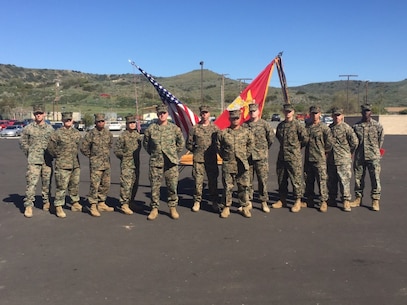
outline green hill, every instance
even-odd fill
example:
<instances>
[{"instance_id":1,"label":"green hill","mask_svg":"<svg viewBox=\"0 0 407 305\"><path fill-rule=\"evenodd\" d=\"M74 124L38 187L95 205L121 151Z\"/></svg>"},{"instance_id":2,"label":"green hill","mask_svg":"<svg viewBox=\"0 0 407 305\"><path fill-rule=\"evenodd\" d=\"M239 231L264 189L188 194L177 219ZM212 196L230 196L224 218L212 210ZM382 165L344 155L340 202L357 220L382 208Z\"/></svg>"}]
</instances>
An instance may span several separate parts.
<instances>
[{"instance_id":1,"label":"green hill","mask_svg":"<svg viewBox=\"0 0 407 305\"><path fill-rule=\"evenodd\" d=\"M30 111L32 104L40 102L44 103L49 111L78 111L84 114L91 114L97 112L116 112L120 115L131 113L136 113L136 97L139 114L150 112L153 106L160 102L160 98L154 88L142 74L99 75L67 70L37 69L28 69L11 65L0 65L0 114L4 117L13 117L20 118ZM377 110L383 111L384 107L392 106L407 107L407 79L399 82L369 82L367 89L365 82L354 80L347 81L343 80L310 84L289 88L290 101L295 104L298 112L306 111L311 104L319 104L326 112L334 104L344 107L348 113L359 112L359 104L364 102L368 92L368 101L376 106ZM201 101L201 70L195 70L187 73L171 77L155 77L158 82L194 111L197 111ZM204 68L203 73L202 89L204 103L212 106L214 115L220 114L221 85L222 75ZM272 113L280 111L283 98L280 88L270 87L266 101L264 116L268 116ZM225 77L224 97L226 106L234 100L247 84ZM279 75L275 72L272 77L276 79ZM289 84L289 75L286 76Z\"/></svg>"}]
</instances>

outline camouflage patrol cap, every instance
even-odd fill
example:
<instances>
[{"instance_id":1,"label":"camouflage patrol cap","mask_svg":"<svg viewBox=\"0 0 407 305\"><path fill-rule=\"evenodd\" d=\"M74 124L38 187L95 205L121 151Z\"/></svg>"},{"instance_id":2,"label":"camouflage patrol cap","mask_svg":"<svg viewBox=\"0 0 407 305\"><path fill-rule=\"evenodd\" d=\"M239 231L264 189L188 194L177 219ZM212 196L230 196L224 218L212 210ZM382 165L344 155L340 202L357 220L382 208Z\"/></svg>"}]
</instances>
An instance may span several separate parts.
<instances>
[{"instance_id":1,"label":"camouflage patrol cap","mask_svg":"<svg viewBox=\"0 0 407 305\"><path fill-rule=\"evenodd\" d=\"M33 106L33 113L43 113L45 112L45 108L43 104L36 104L34 105Z\"/></svg>"},{"instance_id":2,"label":"camouflage patrol cap","mask_svg":"<svg viewBox=\"0 0 407 305\"><path fill-rule=\"evenodd\" d=\"M252 104L249 104L249 110L250 112L258 110L258 104L254 103L250 103Z\"/></svg>"},{"instance_id":3,"label":"camouflage patrol cap","mask_svg":"<svg viewBox=\"0 0 407 305\"><path fill-rule=\"evenodd\" d=\"M168 107L166 105L162 104L158 105L156 108L156 112L159 113L163 113L163 112L167 113L168 111Z\"/></svg>"},{"instance_id":4,"label":"camouflage patrol cap","mask_svg":"<svg viewBox=\"0 0 407 305\"><path fill-rule=\"evenodd\" d=\"M240 110L241 109L236 109L234 110L229 110L229 115L230 119L236 119L240 118L241 113Z\"/></svg>"},{"instance_id":5,"label":"camouflage patrol cap","mask_svg":"<svg viewBox=\"0 0 407 305\"><path fill-rule=\"evenodd\" d=\"M283 106L283 110L286 111L294 111L294 108L292 104L286 103L288 104L284 104Z\"/></svg>"},{"instance_id":6,"label":"camouflage patrol cap","mask_svg":"<svg viewBox=\"0 0 407 305\"><path fill-rule=\"evenodd\" d=\"M95 122L102 121L106 120L105 119L105 114L103 113L96 113L95 115L94 113L95 121Z\"/></svg>"},{"instance_id":7,"label":"camouflage patrol cap","mask_svg":"<svg viewBox=\"0 0 407 305\"><path fill-rule=\"evenodd\" d=\"M199 107L199 111L202 112L210 112L210 106L206 105L202 105Z\"/></svg>"},{"instance_id":8,"label":"camouflage patrol cap","mask_svg":"<svg viewBox=\"0 0 407 305\"><path fill-rule=\"evenodd\" d=\"M62 120L66 120L71 119L71 121L73 117L73 113L71 112L64 112L60 115L62 115Z\"/></svg>"},{"instance_id":9,"label":"camouflage patrol cap","mask_svg":"<svg viewBox=\"0 0 407 305\"><path fill-rule=\"evenodd\" d=\"M131 115L129 115L125 117L126 121L126 123L135 123L137 121L135 116Z\"/></svg>"},{"instance_id":10,"label":"camouflage patrol cap","mask_svg":"<svg viewBox=\"0 0 407 305\"><path fill-rule=\"evenodd\" d=\"M309 108L309 112L312 113L320 113L321 111L321 110L319 106L312 106Z\"/></svg>"},{"instance_id":11,"label":"camouflage patrol cap","mask_svg":"<svg viewBox=\"0 0 407 305\"><path fill-rule=\"evenodd\" d=\"M372 105L370 104L366 104L368 103L361 105L361 110L364 111L371 111L372 109Z\"/></svg>"},{"instance_id":12,"label":"camouflage patrol cap","mask_svg":"<svg viewBox=\"0 0 407 305\"><path fill-rule=\"evenodd\" d=\"M343 109L341 108L335 107L333 108L332 109L332 114L340 115L343 114Z\"/></svg>"}]
</instances>

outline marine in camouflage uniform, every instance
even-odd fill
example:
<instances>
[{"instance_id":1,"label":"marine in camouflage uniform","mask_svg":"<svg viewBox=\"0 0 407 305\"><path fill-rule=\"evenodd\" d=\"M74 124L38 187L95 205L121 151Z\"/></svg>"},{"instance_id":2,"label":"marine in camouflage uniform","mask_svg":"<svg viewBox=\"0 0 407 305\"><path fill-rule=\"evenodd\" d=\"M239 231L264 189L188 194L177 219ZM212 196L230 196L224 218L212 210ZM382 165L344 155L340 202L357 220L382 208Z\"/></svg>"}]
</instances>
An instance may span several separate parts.
<instances>
[{"instance_id":1,"label":"marine in camouflage uniform","mask_svg":"<svg viewBox=\"0 0 407 305\"><path fill-rule=\"evenodd\" d=\"M136 131L137 123L136 117L131 115L126 117L126 130L121 133L114 146L114 153L120 160L120 195L121 211L130 216L133 212L130 207L131 202L134 200L137 190L140 170L140 161L139 159L141 135Z\"/></svg>"},{"instance_id":2,"label":"marine in camouflage uniform","mask_svg":"<svg viewBox=\"0 0 407 305\"><path fill-rule=\"evenodd\" d=\"M338 194L338 183L339 185L344 211L351 211L350 203L351 197L351 188L350 186L352 174L352 155L358 144L358 139L352 128L348 124L344 122L343 109L335 107L332 111L333 123L329 126L333 139L333 144L332 149L328 154L327 160L328 180L329 201L332 205L336 205L336 198Z\"/></svg>"},{"instance_id":3,"label":"marine in camouflage uniform","mask_svg":"<svg viewBox=\"0 0 407 305\"><path fill-rule=\"evenodd\" d=\"M161 179L164 176L166 182L168 198L168 205L170 209L170 216L174 219L178 219L179 215L176 209L178 202L177 190L179 173L178 170L178 164L179 160L178 153L182 151L185 143L182 133L179 127L174 124L167 121L168 117L168 108L163 104L156 107L158 122L150 125L144 133L143 144L144 148L150 156L149 163L149 178L151 186L151 211L148 216L148 220L154 220L158 215L158 211L160 195Z\"/></svg>"},{"instance_id":4,"label":"marine in camouflage uniform","mask_svg":"<svg viewBox=\"0 0 407 305\"><path fill-rule=\"evenodd\" d=\"M24 200L25 211L24 215L29 218L33 215L32 210L34 203L36 186L41 176L42 186L42 190L43 210L49 210L50 206L50 196L51 180L53 171L52 164L52 156L48 153L47 148L48 142L51 134L54 130L51 125L47 124L44 119L45 117L45 110L42 104L33 105L34 121L28 125L23 129L19 144L26 157L28 162L26 176L26 196Z\"/></svg>"},{"instance_id":5,"label":"marine in camouflage uniform","mask_svg":"<svg viewBox=\"0 0 407 305\"><path fill-rule=\"evenodd\" d=\"M240 110L233 110L228 112L231 123L229 127L219 132L217 139L217 148L222 160L222 173L223 191L222 202L223 208L220 217L227 218L230 214L230 208L232 204L232 198L234 185L237 184L240 209L244 217L251 217L251 206L249 196L250 179L249 174L249 164L248 159L253 151L254 141L252 132L248 129L240 126Z\"/></svg>"},{"instance_id":6,"label":"marine in camouflage uniform","mask_svg":"<svg viewBox=\"0 0 407 305\"><path fill-rule=\"evenodd\" d=\"M380 161L381 157L380 150L382 147L384 140L384 133L382 125L378 122L371 118L372 105L368 104L361 105L362 111L362 119L353 126L353 128L359 140L359 144L355 151L354 162L355 188L355 201L350 205L353 207L359 206L362 200L365 183L364 182L366 172L366 168L370 176L371 186L372 210L375 211L379 211L379 204L381 193L380 174L381 168Z\"/></svg>"},{"instance_id":7,"label":"marine in camouflage uniform","mask_svg":"<svg viewBox=\"0 0 407 305\"><path fill-rule=\"evenodd\" d=\"M311 106L309 110L310 114L310 118L306 123L306 129L308 133L309 140L305 148L305 160L304 164L305 186L305 197L307 198L307 202L310 207L314 207L314 199L315 195L314 190L314 183L317 182L320 195L320 205L319 210L326 213L327 209L328 192L327 183L328 178L327 173L327 164L326 155L332 148L332 136L328 126L321 122L321 111L319 106Z\"/></svg>"},{"instance_id":8,"label":"marine in camouflage uniform","mask_svg":"<svg viewBox=\"0 0 407 305\"><path fill-rule=\"evenodd\" d=\"M54 204L56 208L56 214L58 217L65 218L66 216L62 208L65 203L65 196L67 189L71 200L71 211L82 211L82 207L79 202L80 165L79 161L78 152L81 136L78 130L73 127L72 112L63 112L62 115L63 126L52 133L48 145L48 151L55 159L55 174L56 190Z\"/></svg>"},{"instance_id":9,"label":"marine in camouflage uniform","mask_svg":"<svg viewBox=\"0 0 407 305\"><path fill-rule=\"evenodd\" d=\"M112 148L113 136L111 132L105 128L105 116L103 113L95 114L95 127L86 133L80 145L80 149L83 155L89 158L90 166L90 188L88 198L88 200L91 205L90 211L92 216L100 216L100 211L108 211L110 212L114 210L112 207L107 206L105 202L110 188L111 177L110 154L110 149Z\"/></svg>"},{"instance_id":10,"label":"marine in camouflage uniform","mask_svg":"<svg viewBox=\"0 0 407 305\"><path fill-rule=\"evenodd\" d=\"M243 127L248 128L254 136L254 148L250 157L249 158L249 175L250 179L249 190L249 198L251 202L253 199L254 188L253 187L254 175L256 175L258 183L258 190L259 198L262 203L262 210L267 213L271 212L267 204L268 198L268 192L267 187L269 167L268 158L268 152L273 142L275 134L270 123L260 118L260 112L257 104L253 103L249 105L250 119L242 125Z\"/></svg>"},{"instance_id":11,"label":"marine in camouflage uniform","mask_svg":"<svg viewBox=\"0 0 407 305\"><path fill-rule=\"evenodd\" d=\"M301 149L307 144L309 139L307 131L302 123L295 119L295 114L294 107L290 104L285 104L283 108L285 116L285 120L279 123L276 130L276 136L280 144L279 152L276 167L280 199L271 206L274 208L280 208L286 205L286 201L288 193L288 180L290 180L293 187L293 194L295 199L295 203L291 210L293 212L298 212L302 206L301 198L303 194L303 183L304 185L303 175L302 156Z\"/></svg>"},{"instance_id":12,"label":"marine in camouflage uniform","mask_svg":"<svg viewBox=\"0 0 407 305\"><path fill-rule=\"evenodd\" d=\"M192 172L195 183L194 200L192 211L196 212L199 211L202 198L204 180L205 172L208 180L208 188L214 211L218 211L218 199L217 180L219 175L219 171L217 161L217 155L216 140L219 129L217 126L210 121L210 117L209 106L202 105L199 109L200 111L201 118L200 122L191 128L186 144L186 148L193 153L193 165Z\"/></svg>"}]
</instances>

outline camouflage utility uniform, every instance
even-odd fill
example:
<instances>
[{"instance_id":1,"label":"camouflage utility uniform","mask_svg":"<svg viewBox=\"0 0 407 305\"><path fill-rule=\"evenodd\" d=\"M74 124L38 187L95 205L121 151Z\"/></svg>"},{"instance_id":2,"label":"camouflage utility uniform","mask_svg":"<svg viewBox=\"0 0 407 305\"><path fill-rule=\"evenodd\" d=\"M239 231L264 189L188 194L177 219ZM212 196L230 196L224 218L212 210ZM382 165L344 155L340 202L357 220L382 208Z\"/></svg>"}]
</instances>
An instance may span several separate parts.
<instances>
[{"instance_id":1,"label":"camouflage utility uniform","mask_svg":"<svg viewBox=\"0 0 407 305\"><path fill-rule=\"evenodd\" d=\"M178 168L178 161L179 163L178 153L181 152L185 144L183 136L179 127L172 123L161 125L154 123L148 127L144 134L143 143L144 148L150 156L149 165L149 176L151 187L151 208L158 208L159 206L161 179L164 176L166 182L168 197L168 206L173 207L177 206L178 202L177 188L179 175Z\"/></svg>"},{"instance_id":2,"label":"camouflage utility uniform","mask_svg":"<svg viewBox=\"0 0 407 305\"><path fill-rule=\"evenodd\" d=\"M276 167L280 198L286 198L288 194L288 178L291 182L293 187L293 194L295 199L301 199L303 192L303 178L302 155L301 150L307 143L309 138L304 126L297 120L295 119L291 121L283 121L278 124L276 131L276 136L280 144L280 147Z\"/></svg>"},{"instance_id":3,"label":"camouflage utility uniform","mask_svg":"<svg viewBox=\"0 0 407 305\"><path fill-rule=\"evenodd\" d=\"M111 177L110 154L110 150L112 147L113 137L112 133L105 128L99 131L96 127L85 134L80 146L80 149L83 155L89 158L90 166L90 189L88 199L90 204L105 203L110 187Z\"/></svg>"},{"instance_id":4,"label":"camouflage utility uniform","mask_svg":"<svg viewBox=\"0 0 407 305\"><path fill-rule=\"evenodd\" d=\"M266 202L268 199L268 192L267 187L269 167L268 158L268 152L272 144L275 135L270 123L260 118L257 122L247 122L243 124L243 127L248 128L254 136L254 146L250 157L249 158L249 175L250 179L249 190L249 199L253 201L253 196L254 190L253 186L254 176L256 173L258 184L258 190L260 202Z\"/></svg>"},{"instance_id":5,"label":"camouflage utility uniform","mask_svg":"<svg viewBox=\"0 0 407 305\"><path fill-rule=\"evenodd\" d=\"M194 202L200 203L202 199L204 177L206 172L208 180L208 187L211 200L213 204L217 204L218 199L217 180L219 173L217 162L217 157L216 138L219 130L217 126L211 123L207 126L200 124L194 125L189 134L186 144L186 148L193 153L193 165L192 172L195 183Z\"/></svg>"},{"instance_id":6,"label":"camouflage utility uniform","mask_svg":"<svg viewBox=\"0 0 407 305\"><path fill-rule=\"evenodd\" d=\"M63 206L65 203L65 197L66 191L67 189L72 203L76 203L79 202L80 165L79 161L78 152L81 137L79 131L72 127L70 128L61 127L51 134L50 140L48 146L48 150L55 159L55 172L56 190L54 206Z\"/></svg>"},{"instance_id":7,"label":"camouflage utility uniform","mask_svg":"<svg viewBox=\"0 0 407 305\"><path fill-rule=\"evenodd\" d=\"M380 176L381 167L380 162L381 157L380 152L380 148L382 147L384 140L384 134L382 125L378 122L372 119L370 122L364 122L360 121L353 126L353 129L356 134L359 141L359 144L356 149L354 159L355 189L355 194L357 198L362 198L365 184L364 181L367 167L370 178L372 187L371 192L371 198L374 200L380 200L381 191Z\"/></svg>"},{"instance_id":8,"label":"camouflage utility uniform","mask_svg":"<svg viewBox=\"0 0 407 305\"><path fill-rule=\"evenodd\" d=\"M308 133L309 140L305 148L305 160L304 164L305 184L305 198L306 196L311 207L313 204L313 199L315 195L314 190L314 183L316 180L320 194L320 202L325 204L328 199L327 178L327 166L326 155L332 148L332 138L330 130L328 126L321 122L314 124L311 122L306 123L306 129Z\"/></svg>"},{"instance_id":9,"label":"camouflage utility uniform","mask_svg":"<svg viewBox=\"0 0 407 305\"><path fill-rule=\"evenodd\" d=\"M222 160L222 176L223 188L222 204L226 207L230 207L232 204L232 195L235 182L237 185L238 190L239 206L244 207L250 205L249 194L250 181L249 172L249 164L248 159L253 151L254 143L253 134L249 129L243 128L234 129L228 128L218 132L217 143L217 148Z\"/></svg>"},{"instance_id":10,"label":"camouflage utility uniform","mask_svg":"<svg viewBox=\"0 0 407 305\"><path fill-rule=\"evenodd\" d=\"M338 182L342 201L351 201L351 190L350 186L352 173L352 155L358 144L358 139L352 128L347 123L343 122L339 124L330 124L330 128L333 139L333 143L332 150L329 152L327 160L328 164L327 166L328 172L328 185L329 199L331 202L335 202L338 192Z\"/></svg>"},{"instance_id":11,"label":"camouflage utility uniform","mask_svg":"<svg viewBox=\"0 0 407 305\"><path fill-rule=\"evenodd\" d=\"M40 124L33 122L26 126L23 130L20 140L20 147L26 156L28 161L26 176L27 185L26 186L26 196L24 200L24 207L33 206L35 198L35 194L36 186L41 175L42 185L42 199L44 205L49 205L52 173L52 156L48 153L47 148L48 143L51 133L55 130L48 123Z\"/></svg>"},{"instance_id":12,"label":"camouflage utility uniform","mask_svg":"<svg viewBox=\"0 0 407 305\"><path fill-rule=\"evenodd\" d=\"M139 160L140 146L141 136L137 131L133 130L124 130L121 134L117 140L114 149L114 153L120 160L120 204L129 204L134 198L136 194L138 186L139 170Z\"/></svg>"}]
</instances>

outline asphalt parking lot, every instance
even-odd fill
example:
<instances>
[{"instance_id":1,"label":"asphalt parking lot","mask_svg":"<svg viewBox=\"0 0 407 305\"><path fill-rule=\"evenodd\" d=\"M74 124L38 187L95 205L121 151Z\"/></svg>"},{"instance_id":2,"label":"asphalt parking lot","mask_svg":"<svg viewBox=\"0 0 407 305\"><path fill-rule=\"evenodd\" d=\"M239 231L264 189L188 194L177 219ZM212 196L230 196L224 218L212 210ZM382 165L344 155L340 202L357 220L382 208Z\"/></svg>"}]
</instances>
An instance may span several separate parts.
<instances>
[{"instance_id":1,"label":"asphalt parking lot","mask_svg":"<svg viewBox=\"0 0 407 305\"><path fill-rule=\"evenodd\" d=\"M379 304L407 304L407 231L405 190L407 183L405 152L407 148L407 136L386 136L384 146L386 153L382 161L382 199L380 212L371 212L369 199L370 183L367 177L367 191L363 206L346 213L339 208L330 207L325 215L312 208L303 209L299 214L290 213L288 209L273 210L268 214L261 212L259 202L254 203L253 218L247 219L235 212L227 219L221 219L204 204L201 212L191 213L193 185L190 166L182 169L179 184L180 206L180 220L170 219L163 189L160 216L153 222L145 220L149 210L148 155L141 149L141 175L134 215L124 215L119 212L105 213L99 218L91 217L87 212L77 213L66 210L67 218L61 219L40 209L42 203L38 195L33 219L26 219L23 215L26 162L16 139L1 139L0 162L0 304L5 305L46 304L70 305L75 304L99 305L104 304ZM108 205L117 206L119 197L119 161L112 155L112 181ZM275 143L270 152L270 175L269 182L270 202L276 198L275 158L279 146ZM82 169L80 194L85 200L89 185L88 161L81 156Z\"/></svg>"}]
</instances>

